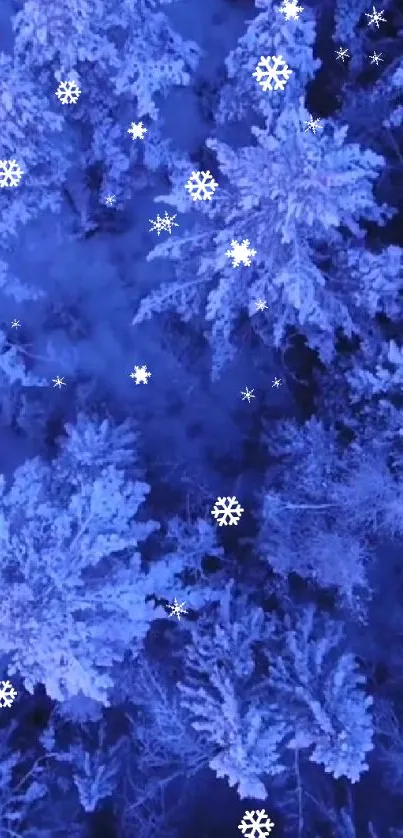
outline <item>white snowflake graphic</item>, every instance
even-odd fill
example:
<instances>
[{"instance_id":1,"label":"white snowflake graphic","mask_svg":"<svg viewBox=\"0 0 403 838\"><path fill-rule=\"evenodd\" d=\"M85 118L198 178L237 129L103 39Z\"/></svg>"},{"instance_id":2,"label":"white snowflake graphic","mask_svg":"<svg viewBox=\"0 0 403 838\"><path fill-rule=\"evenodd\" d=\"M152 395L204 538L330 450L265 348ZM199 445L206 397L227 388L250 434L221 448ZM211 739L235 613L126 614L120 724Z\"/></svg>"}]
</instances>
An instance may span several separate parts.
<instances>
[{"instance_id":1,"label":"white snowflake graphic","mask_svg":"<svg viewBox=\"0 0 403 838\"><path fill-rule=\"evenodd\" d=\"M255 398L254 393L254 389L250 390L249 390L247 386L246 387L245 391L241 391L241 395L243 396L242 401L247 400L249 404L251 400L250 399Z\"/></svg>"},{"instance_id":2,"label":"white snowflake graphic","mask_svg":"<svg viewBox=\"0 0 403 838\"><path fill-rule=\"evenodd\" d=\"M372 7L373 10L372 13L366 13L365 15L368 19L367 25L370 26L373 24L375 24L379 30L379 22L385 22L386 24L386 19L382 17L384 10L377 12L375 6Z\"/></svg>"},{"instance_id":3,"label":"white snowflake graphic","mask_svg":"<svg viewBox=\"0 0 403 838\"><path fill-rule=\"evenodd\" d=\"M52 380L53 385L54 383L54 388L57 387L60 389L62 386L66 386L66 384L64 381L64 377L61 377L57 376L56 378Z\"/></svg>"},{"instance_id":4,"label":"white snowflake graphic","mask_svg":"<svg viewBox=\"0 0 403 838\"><path fill-rule=\"evenodd\" d=\"M189 612L183 607L186 603L184 602L180 603L179 604L175 596L174 605L170 605L166 606L171 610L170 616L176 616L179 621L180 621L181 614L186 614Z\"/></svg>"},{"instance_id":5,"label":"white snowflake graphic","mask_svg":"<svg viewBox=\"0 0 403 838\"><path fill-rule=\"evenodd\" d=\"M107 207L111 207L115 204L116 200L116 199L115 195L107 195L105 198L105 204Z\"/></svg>"},{"instance_id":6,"label":"white snowflake graphic","mask_svg":"<svg viewBox=\"0 0 403 838\"><path fill-rule=\"evenodd\" d=\"M256 301L255 302L256 310L259 311L263 311L268 308L268 307L265 300L259 299Z\"/></svg>"},{"instance_id":7,"label":"white snowflake graphic","mask_svg":"<svg viewBox=\"0 0 403 838\"><path fill-rule=\"evenodd\" d=\"M237 268L241 263L245 266L251 266L251 259L256 255L256 251L249 247L250 244L249 240L243 240L241 244L236 240L231 241L231 250L226 250L226 256L233 259L232 266Z\"/></svg>"},{"instance_id":8,"label":"white snowflake graphic","mask_svg":"<svg viewBox=\"0 0 403 838\"><path fill-rule=\"evenodd\" d=\"M318 129L321 128L320 122L320 118L314 119L311 117L309 121L305 121L304 125L308 126L305 128L305 132L309 131L310 130L315 134Z\"/></svg>"},{"instance_id":9,"label":"white snowflake graphic","mask_svg":"<svg viewBox=\"0 0 403 838\"><path fill-rule=\"evenodd\" d=\"M7 187L14 187L18 185L24 172L21 169L15 160L0 160L0 188Z\"/></svg>"},{"instance_id":10,"label":"white snowflake graphic","mask_svg":"<svg viewBox=\"0 0 403 838\"><path fill-rule=\"evenodd\" d=\"M345 57L346 58L350 58L349 54L348 49L343 49L341 46L335 53L337 60L341 59L344 64Z\"/></svg>"},{"instance_id":11,"label":"white snowflake graphic","mask_svg":"<svg viewBox=\"0 0 403 838\"><path fill-rule=\"evenodd\" d=\"M17 692L9 681L2 681L0 689L0 708L6 707L9 708L11 707L17 695Z\"/></svg>"},{"instance_id":12,"label":"white snowflake graphic","mask_svg":"<svg viewBox=\"0 0 403 838\"><path fill-rule=\"evenodd\" d=\"M142 122L136 123L132 122L130 127L127 132L132 135L133 140L138 139L144 139L145 134L147 133L147 129L144 127Z\"/></svg>"},{"instance_id":13,"label":"white snowflake graphic","mask_svg":"<svg viewBox=\"0 0 403 838\"><path fill-rule=\"evenodd\" d=\"M281 384L281 379L277 379L276 376L272 384L272 389L273 387L278 388Z\"/></svg>"},{"instance_id":14,"label":"white snowflake graphic","mask_svg":"<svg viewBox=\"0 0 403 838\"><path fill-rule=\"evenodd\" d=\"M240 505L236 497L218 497L212 510L211 513L218 522L219 526L237 525L244 510Z\"/></svg>"},{"instance_id":15,"label":"white snowflake graphic","mask_svg":"<svg viewBox=\"0 0 403 838\"><path fill-rule=\"evenodd\" d=\"M209 171L199 171L197 172L193 171L191 176L185 185L185 186L193 200L211 200L212 197L218 185L218 184L214 179Z\"/></svg>"},{"instance_id":16,"label":"white snowflake graphic","mask_svg":"<svg viewBox=\"0 0 403 838\"><path fill-rule=\"evenodd\" d=\"M74 80L69 80L65 81L61 81L55 93L62 105L63 104L74 104L77 102L81 92L77 84Z\"/></svg>"},{"instance_id":17,"label":"white snowflake graphic","mask_svg":"<svg viewBox=\"0 0 403 838\"><path fill-rule=\"evenodd\" d=\"M246 838L266 838L270 835L271 831L274 827L274 824L266 813L264 809L260 810L256 810L246 811L241 822L238 827Z\"/></svg>"},{"instance_id":18,"label":"white snowflake graphic","mask_svg":"<svg viewBox=\"0 0 403 838\"><path fill-rule=\"evenodd\" d=\"M13 328L17 328L21 325L19 320L15 319L13 319L11 323L11 327Z\"/></svg>"},{"instance_id":19,"label":"white snowflake graphic","mask_svg":"<svg viewBox=\"0 0 403 838\"><path fill-rule=\"evenodd\" d=\"M260 60L253 74L253 76L261 86L263 91L272 90L283 90L290 76L293 72L284 61L281 55L277 56L261 56ZM274 88L271 86L274 81Z\"/></svg>"},{"instance_id":20,"label":"white snowflake graphic","mask_svg":"<svg viewBox=\"0 0 403 838\"><path fill-rule=\"evenodd\" d=\"M299 13L303 11L303 7L298 6L298 0L283 0L283 5L277 10L284 15L287 21L291 19L298 20L299 18Z\"/></svg>"},{"instance_id":21,"label":"white snowflake graphic","mask_svg":"<svg viewBox=\"0 0 403 838\"><path fill-rule=\"evenodd\" d=\"M152 376L151 372L147 371L147 366L145 365L141 366L135 365L134 370L130 375L131 378L135 379L136 386L141 383L148 384L148 379Z\"/></svg>"},{"instance_id":22,"label":"white snowflake graphic","mask_svg":"<svg viewBox=\"0 0 403 838\"><path fill-rule=\"evenodd\" d=\"M162 231L167 231L170 235L172 232L172 227L180 227L174 220L176 218L176 214L171 216L165 211L165 216L161 217L158 213L156 220L148 219L152 225L149 231L150 232L156 231L158 236L160 235Z\"/></svg>"},{"instance_id":23,"label":"white snowflake graphic","mask_svg":"<svg viewBox=\"0 0 403 838\"><path fill-rule=\"evenodd\" d=\"M382 53L377 54L374 50L374 53L370 56L369 57L371 60L371 64L376 64L377 67L381 61L382 63L383 59L381 58L382 54Z\"/></svg>"}]
</instances>

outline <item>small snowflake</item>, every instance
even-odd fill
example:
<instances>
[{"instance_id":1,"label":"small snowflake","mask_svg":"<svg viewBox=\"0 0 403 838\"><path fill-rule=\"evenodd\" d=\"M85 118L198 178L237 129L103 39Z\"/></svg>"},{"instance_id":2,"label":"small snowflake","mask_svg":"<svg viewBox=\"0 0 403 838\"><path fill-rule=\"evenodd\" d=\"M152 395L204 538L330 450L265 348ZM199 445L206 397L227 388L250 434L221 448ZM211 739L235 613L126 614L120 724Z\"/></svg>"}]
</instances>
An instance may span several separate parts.
<instances>
[{"instance_id":1,"label":"small snowflake","mask_svg":"<svg viewBox=\"0 0 403 838\"><path fill-rule=\"evenodd\" d=\"M237 525L244 510L240 505L235 496L233 497L218 497L212 510L211 513L218 522L219 526Z\"/></svg>"},{"instance_id":2,"label":"small snowflake","mask_svg":"<svg viewBox=\"0 0 403 838\"><path fill-rule=\"evenodd\" d=\"M335 53L337 60L341 59L344 63L345 58L350 58L349 53L347 49L343 49L341 46Z\"/></svg>"},{"instance_id":3,"label":"small snowflake","mask_svg":"<svg viewBox=\"0 0 403 838\"><path fill-rule=\"evenodd\" d=\"M386 19L382 17L384 10L377 12L374 5L372 13L366 13L365 15L368 19L368 26L375 24L379 30L379 22L385 22L386 24Z\"/></svg>"},{"instance_id":4,"label":"small snowflake","mask_svg":"<svg viewBox=\"0 0 403 838\"><path fill-rule=\"evenodd\" d=\"M253 74L253 76L261 86L263 91L272 90L283 90L290 76L293 72L284 61L281 55L277 56L261 56L260 60ZM271 86L274 81L274 88Z\"/></svg>"},{"instance_id":5,"label":"small snowflake","mask_svg":"<svg viewBox=\"0 0 403 838\"><path fill-rule=\"evenodd\" d=\"M59 390L62 386L66 386L65 382L64 381L64 377L61 377L57 376L56 378L52 380L53 385L54 383L54 388L59 386Z\"/></svg>"},{"instance_id":6,"label":"small snowflake","mask_svg":"<svg viewBox=\"0 0 403 838\"><path fill-rule=\"evenodd\" d=\"M277 10L284 15L287 21L291 19L298 20L299 18L299 13L303 11L304 7L297 6L298 0L283 0L283 5Z\"/></svg>"},{"instance_id":7,"label":"small snowflake","mask_svg":"<svg viewBox=\"0 0 403 838\"><path fill-rule=\"evenodd\" d=\"M116 200L116 199L115 195L109 195L105 197L105 205L109 207L111 207L115 204Z\"/></svg>"},{"instance_id":8,"label":"small snowflake","mask_svg":"<svg viewBox=\"0 0 403 838\"><path fill-rule=\"evenodd\" d=\"M24 172L22 170L15 160L0 160L0 188L7 187L14 187L18 185Z\"/></svg>"},{"instance_id":9,"label":"small snowflake","mask_svg":"<svg viewBox=\"0 0 403 838\"><path fill-rule=\"evenodd\" d=\"M268 307L265 300L260 299L256 301L255 302L256 310L259 311L263 311L268 308Z\"/></svg>"},{"instance_id":10,"label":"small snowflake","mask_svg":"<svg viewBox=\"0 0 403 838\"><path fill-rule=\"evenodd\" d=\"M144 127L142 122L136 123L133 122L127 132L132 135L133 140L138 139L144 139L145 134L147 133L147 129Z\"/></svg>"},{"instance_id":11,"label":"small snowflake","mask_svg":"<svg viewBox=\"0 0 403 838\"><path fill-rule=\"evenodd\" d=\"M148 379L152 376L151 372L147 371L147 365L140 366L134 365L134 371L129 376L135 380L136 385L141 384L139 383L148 384Z\"/></svg>"},{"instance_id":12,"label":"small snowflake","mask_svg":"<svg viewBox=\"0 0 403 838\"><path fill-rule=\"evenodd\" d=\"M165 211L165 216L161 217L158 213L156 220L148 219L152 225L149 231L150 232L156 231L158 236L159 236L162 231L167 231L170 235L172 232L172 226L179 227L179 225L173 220L176 218L176 214L171 216Z\"/></svg>"},{"instance_id":13,"label":"small snowflake","mask_svg":"<svg viewBox=\"0 0 403 838\"><path fill-rule=\"evenodd\" d=\"M180 618L181 614L187 614L188 612L183 606L187 603L183 602L179 604L175 596L174 605L170 605L166 606L171 610L170 616L176 616L180 622Z\"/></svg>"},{"instance_id":14,"label":"small snowflake","mask_svg":"<svg viewBox=\"0 0 403 838\"><path fill-rule=\"evenodd\" d=\"M281 384L281 379L277 379L276 376L272 384L272 389L273 387L278 388Z\"/></svg>"},{"instance_id":15,"label":"small snowflake","mask_svg":"<svg viewBox=\"0 0 403 838\"><path fill-rule=\"evenodd\" d=\"M211 200L212 197L218 185L209 171L199 171L197 172L193 171L191 176L185 185L185 187L189 192L190 195L193 200Z\"/></svg>"},{"instance_id":16,"label":"small snowflake","mask_svg":"<svg viewBox=\"0 0 403 838\"><path fill-rule=\"evenodd\" d=\"M266 838L270 835L271 831L274 828L274 824L264 810L256 810L246 811L241 822L238 827L246 838Z\"/></svg>"},{"instance_id":17,"label":"small snowflake","mask_svg":"<svg viewBox=\"0 0 403 838\"><path fill-rule=\"evenodd\" d=\"M305 121L304 125L308 126L305 128L305 132L309 131L310 130L315 134L317 129L321 127L320 123L320 119L314 119L311 117L309 121Z\"/></svg>"},{"instance_id":18,"label":"small snowflake","mask_svg":"<svg viewBox=\"0 0 403 838\"><path fill-rule=\"evenodd\" d=\"M251 266L251 260L256 254L255 250L249 248L250 240L243 240L240 245L237 240L233 240L231 243L232 250L226 250L226 256L233 259L232 266L237 268L241 263L245 266Z\"/></svg>"},{"instance_id":19,"label":"small snowflake","mask_svg":"<svg viewBox=\"0 0 403 838\"><path fill-rule=\"evenodd\" d=\"M382 53L377 54L374 50L374 53L370 56L369 57L371 60L371 64L376 64L377 67L379 63L383 61L382 57L381 59Z\"/></svg>"},{"instance_id":20,"label":"small snowflake","mask_svg":"<svg viewBox=\"0 0 403 838\"><path fill-rule=\"evenodd\" d=\"M17 695L17 692L9 681L2 681L0 689L0 709L5 707L10 708Z\"/></svg>"},{"instance_id":21,"label":"small snowflake","mask_svg":"<svg viewBox=\"0 0 403 838\"><path fill-rule=\"evenodd\" d=\"M246 387L245 391L241 391L241 395L243 396L242 400L247 400L249 404L251 400L251 399L256 397L252 394L254 394L254 389L253 389L249 391L248 387Z\"/></svg>"},{"instance_id":22,"label":"small snowflake","mask_svg":"<svg viewBox=\"0 0 403 838\"><path fill-rule=\"evenodd\" d=\"M55 93L62 105L63 104L74 104L77 102L81 92L77 84L74 80L69 80L65 81L61 81Z\"/></svg>"},{"instance_id":23,"label":"small snowflake","mask_svg":"<svg viewBox=\"0 0 403 838\"><path fill-rule=\"evenodd\" d=\"M14 319L11 323L11 327L14 328L20 327L20 325L21 325L19 320Z\"/></svg>"}]
</instances>

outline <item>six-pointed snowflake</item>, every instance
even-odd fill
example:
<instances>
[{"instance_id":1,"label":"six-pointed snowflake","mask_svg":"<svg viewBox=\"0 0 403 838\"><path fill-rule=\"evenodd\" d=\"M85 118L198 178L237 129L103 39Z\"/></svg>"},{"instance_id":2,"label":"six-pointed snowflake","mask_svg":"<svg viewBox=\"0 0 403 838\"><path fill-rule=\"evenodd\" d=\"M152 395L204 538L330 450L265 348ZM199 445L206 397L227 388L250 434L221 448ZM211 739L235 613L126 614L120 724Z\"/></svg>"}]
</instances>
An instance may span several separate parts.
<instances>
[{"instance_id":1,"label":"six-pointed snowflake","mask_svg":"<svg viewBox=\"0 0 403 838\"><path fill-rule=\"evenodd\" d=\"M116 199L115 195L109 195L105 197L105 205L109 207L111 207L115 204L116 200Z\"/></svg>"},{"instance_id":2,"label":"six-pointed snowflake","mask_svg":"<svg viewBox=\"0 0 403 838\"><path fill-rule=\"evenodd\" d=\"M373 10L372 13L366 13L365 15L368 19L367 25L370 26L373 24L375 24L379 30L379 22L385 22L386 24L386 19L382 17L384 10L377 12L375 6L372 7Z\"/></svg>"},{"instance_id":3,"label":"six-pointed snowflake","mask_svg":"<svg viewBox=\"0 0 403 838\"><path fill-rule=\"evenodd\" d=\"M147 129L144 127L142 122L136 123L133 122L127 132L132 135L133 140L138 139L144 139L145 134L147 133Z\"/></svg>"},{"instance_id":4,"label":"six-pointed snowflake","mask_svg":"<svg viewBox=\"0 0 403 838\"><path fill-rule=\"evenodd\" d=\"M14 328L20 327L20 321L16 319L13 319L11 323L11 327Z\"/></svg>"},{"instance_id":5,"label":"six-pointed snowflake","mask_svg":"<svg viewBox=\"0 0 403 838\"><path fill-rule=\"evenodd\" d=\"M253 76L261 86L263 91L271 90L284 90L285 85L293 71L288 66L284 61L281 55L277 56L261 56L260 60L253 74ZM274 88L271 86L274 81Z\"/></svg>"},{"instance_id":6,"label":"six-pointed snowflake","mask_svg":"<svg viewBox=\"0 0 403 838\"><path fill-rule=\"evenodd\" d=\"M0 188L7 187L14 187L18 185L24 172L21 169L15 160L0 160Z\"/></svg>"},{"instance_id":7,"label":"six-pointed snowflake","mask_svg":"<svg viewBox=\"0 0 403 838\"><path fill-rule=\"evenodd\" d=\"M273 387L278 388L281 384L281 379L277 379L276 376L272 384L272 389Z\"/></svg>"},{"instance_id":8,"label":"six-pointed snowflake","mask_svg":"<svg viewBox=\"0 0 403 838\"><path fill-rule=\"evenodd\" d=\"M376 64L377 67L379 63L383 61L382 57L381 59L382 53L377 54L374 50L374 53L370 56L369 56L371 60L371 64Z\"/></svg>"},{"instance_id":9,"label":"six-pointed snowflake","mask_svg":"<svg viewBox=\"0 0 403 838\"><path fill-rule=\"evenodd\" d=\"M238 827L246 838L266 838L270 835L271 831L274 827L274 824L266 813L264 809L260 810L256 810L246 811L241 822Z\"/></svg>"},{"instance_id":10,"label":"six-pointed snowflake","mask_svg":"<svg viewBox=\"0 0 403 838\"><path fill-rule=\"evenodd\" d=\"M180 622L180 618L181 614L188 614L187 610L183 607L186 603L184 602L180 603L179 604L175 596L174 605L170 605L166 606L171 610L170 616L176 616Z\"/></svg>"},{"instance_id":11,"label":"six-pointed snowflake","mask_svg":"<svg viewBox=\"0 0 403 838\"><path fill-rule=\"evenodd\" d=\"M199 171L197 172L193 171L191 176L185 185L185 186L193 200L211 200L212 196L217 188L218 184L211 175L210 171Z\"/></svg>"},{"instance_id":12,"label":"six-pointed snowflake","mask_svg":"<svg viewBox=\"0 0 403 838\"><path fill-rule=\"evenodd\" d=\"M63 104L75 104L80 96L81 92L77 84L74 80L69 80L65 81L61 81L55 93L62 105Z\"/></svg>"},{"instance_id":13,"label":"six-pointed snowflake","mask_svg":"<svg viewBox=\"0 0 403 838\"><path fill-rule=\"evenodd\" d=\"M243 240L241 244L236 240L232 240L231 245L232 249L226 251L226 256L233 259L232 266L237 268L241 263L245 266L251 266L251 260L256 254L255 250L249 248L250 240Z\"/></svg>"},{"instance_id":14,"label":"six-pointed snowflake","mask_svg":"<svg viewBox=\"0 0 403 838\"><path fill-rule=\"evenodd\" d=\"M156 231L158 236L160 235L162 231L167 231L170 235L172 232L172 226L179 227L179 225L173 220L176 218L176 214L171 216L165 211L165 216L161 218L158 213L156 220L148 219L152 225L149 231L150 232Z\"/></svg>"},{"instance_id":15,"label":"six-pointed snowflake","mask_svg":"<svg viewBox=\"0 0 403 838\"><path fill-rule=\"evenodd\" d=\"M11 707L17 695L17 692L9 681L2 681L0 689L0 708L6 707L9 708Z\"/></svg>"},{"instance_id":16,"label":"six-pointed snowflake","mask_svg":"<svg viewBox=\"0 0 403 838\"><path fill-rule=\"evenodd\" d=\"M244 510L240 505L235 496L233 497L218 497L212 510L211 513L218 522L219 526L237 525Z\"/></svg>"},{"instance_id":17,"label":"six-pointed snowflake","mask_svg":"<svg viewBox=\"0 0 403 838\"><path fill-rule=\"evenodd\" d=\"M268 307L265 300L259 299L255 302L256 310L259 311L263 311L268 308Z\"/></svg>"},{"instance_id":18,"label":"six-pointed snowflake","mask_svg":"<svg viewBox=\"0 0 403 838\"><path fill-rule=\"evenodd\" d=\"M241 391L241 395L243 396L242 400L247 400L249 404L250 403L251 399L255 398L254 393L254 389L253 389L249 391L247 385L245 391Z\"/></svg>"},{"instance_id":19,"label":"six-pointed snowflake","mask_svg":"<svg viewBox=\"0 0 403 838\"><path fill-rule=\"evenodd\" d=\"M135 365L134 370L130 375L131 378L135 379L136 386L141 383L148 384L148 379L152 376L151 372L147 371L147 366L145 365L141 366Z\"/></svg>"},{"instance_id":20,"label":"six-pointed snowflake","mask_svg":"<svg viewBox=\"0 0 403 838\"><path fill-rule=\"evenodd\" d=\"M54 388L57 387L60 389L62 386L66 386L66 385L64 381L64 377L61 377L57 376L56 378L52 380L53 385L54 383Z\"/></svg>"},{"instance_id":21,"label":"six-pointed snowflake","mask_svg":"<svg viewBox=\"0 0 403 838\"><path fill-rule=\"evenodd\" d=\"M341 59L344 63L345 58L350 58L349 53L347 49L343 49L341 46L335 53L337 60Z\"/></svg>"},{"instance_id":22,"label":"six-pointed snowflake","mask_svg":"<svg viewBox=\"0 0 403 838\"><path fill-rule=\"evenodd\" d=\"M283 0L282 6L277 10L284 15L287 21L291 19L298 20L299 18L299 13L303 11L304 7L298 6L298 0Z\"/></svg>"},{"instance_id":23,"label":"six-pointed snowflake","mask_svg":"<svg viewBox=\"0 0 403 838\"><path fill-rule=\"evenodd\" d=\"M314 119L311 117L309 121L305 121L304 125L308 126L305 128L305 132L309 131L310 130L315 134L317 129L321 127L320 124L320 118Z\"/></svg>"}]
</instances>

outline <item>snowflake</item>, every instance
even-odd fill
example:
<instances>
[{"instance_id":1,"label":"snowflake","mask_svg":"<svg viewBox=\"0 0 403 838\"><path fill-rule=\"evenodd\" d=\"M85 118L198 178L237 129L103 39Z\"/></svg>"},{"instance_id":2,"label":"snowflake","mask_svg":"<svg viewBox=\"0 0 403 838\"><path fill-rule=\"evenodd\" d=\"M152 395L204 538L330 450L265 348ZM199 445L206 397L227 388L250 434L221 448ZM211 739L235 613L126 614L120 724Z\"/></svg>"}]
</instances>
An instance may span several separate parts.
<instances>
[{"instance_id":1,"label":"snowflake","mask_svg":"<svg viewBox=\"0 0 403 838\"><path fill-rule=\"evenodd\" d=\"M231 243L232 250L226 251L226 256L233 259L233 267L238 267L241 263L245 266L251 266L251 257L256 256L256 251L249 248L250 240L243 240L240 245L237 240L233 240Z\"/></svg>"},{"instance_id":2,"label":"snowflake","mask_svg":"<svg viewBox=\"0 0 403 838\"><path fill-rule=\"evenodd\" d=\"M11 323L11 327L14 328L20 327L20 321L16 319L14 319Z\"/></svg>"},{"instance_id":3,"label":"snowflake","mask_svg":"<svg viewBox=\"0 0 403 838\"><path fill-rule=\"evenodd\" d=\"M254 393L254 389L253 389L249 391L247 385L245 391L241 391L241 395L243 396L242 400L247 400L249 404L251 400L251 398L255 398Z\"/></svg>"},{"instance_id":4,"label":"snowflake","mask_svg":"<svg viewBox=\"0 0 403 838\"><path fill-rule=\"evenodd\" d=\"M52 380L53 385L54 383L54 388L59 386L59 390L62 386L66 386L65 382L64 381L64 377L61 377L57 376L56 378Z\"/></svg>"},{"instance_id":5,"label":"snowflake","mask_svg":"<svg viewBox=\"0 0 403 838\"><path fill-rule=\"evenodd\" d=\"M344 59L350 57L347 49L343 49L341 46L335 53L337 60L341 59L344 64Z\"/></svg>"},{"instance_id":6,"label":"snowflake","mask_svg":"<svg viewBox=\"0 0 403 838\"><path fill-rule=\"evenodd\" d=\"M308 126L305 128L305 132L309 131L310 130L315 134L317 129L320 127L320 119L313 119L311 116L310 120L305 122L304 124Z\"/></svg>"},{"instance_id":7,"label":"snowflake","mask_svg":"<svg viewBox=\"0 0 403 838\"><path fill-rule=\"evenodd\" d=\"M150 223L153 225L148 232L156 231L158 236L164 230L171 234L173 226L180 227L174 220L176 218L176 214L171 216L170 217L166 211L165 216L161 218L158 213L156 220L149 219Z\"/></svg>"},{"instance_id":8,"label":"snowflake","mask_svg":"<svg viewBox=\"0 0 403 838\"><path fill-rule=\"evenodd\" d=\"M297 5L298 0L283 0L282 6L277 10L285 16L285 18L287 21L291 19L298 20L300 11L301 13L304 7L301 7Z\"/></svg>"},{"instance_id":9,"label":"snowflake","mask_svg":"<svg viewBox=\"0 0 403 838\"><path fill-rule=\"evenodd\" d=\"M210 200L218 185L215 181L210 172L211 171L201 171L195 172L193 171L191 176L185 185L185 186L193 200Z\"/></svg>"},{"instance_id":10,"label":"snowflake","mask_svg":"<svg viewBox=\"0 0 403 838\"><path fill-rule=\"evenodd\" d=\"M131 134L133 139L144 139L145 132L146 134L148 130L144 127L142 122L136 123L133 122L127 132Z\"/></svg>"},{"instance_id":11,"label":"snowflake","mask_svg":"<svg viewBox=\"0 0 403 838\"><path fill-rule=\"evenodd\" d=\"M212 510L211 513L218 522L219 526L237 525L244 510L240 505L235 496L233 497L218 497Z\"/></svg>"},{"instance_id":12,"label":"snowflake","mask_svg":"<svg viewBox=\"0 0 403 838\"><path fill-rule=\"evenodd\" d=\"M170 616L177 616L177 617L180 622L180 618L181 614L188 614L187 610L182 607L187 603L183 602L179 604L175 596L174 605L170 605L166 606L171 610Z\"/></svg>"},{"instance_id":13,"label":"snowflake","mask_svg":"<svg viewBox=\"0 0 403 838\"><path fill-rule=\"evenodd\" d=\"M261 57L253 76L261 86L263 91L271 90L284 90L285 85L293 71L288 68L281 55L277 56L273 56ZM273 81L275 85L273 89L272 85Z\"/></svg>"},{"instance_id":14,"label":"snowflake","mask_svg":"<svg viewBox=\"0 0 403 838\"><path fill-rule=\"evenodd\" d=\"M17 692L9 681L1 681L2 686L0 688L0 708L6 707L9 708L11 707L17 695Z\"/></svg>"},{"instance_id":15,"label":"snowflake","mask_svg":"<svg viewBox=\"0 0 403 838\"><path fill-rule=\"evenodd\" d=\"M276 376L272 384L272 389L273 387L277 388L279 387L281 383L281 379L277 379Z\"/></svg>"},{"instance_id":16,"label":"snowflake","mask_svg":"<svg viewBox=\"0 0 403 838\"><path fill-rule=\"evenodd\" d=\"M134 370L130 375L131 378L135 379L136 386L141 383L147 384L149 379L152 375L147 369L147 365L140 366L135 365Z\"/></svg>"},{"instance_id":17,"label":"snowflake","mask_svg":"<svg viewBox=\"0 0 403 838\"><path fill-rule=\"evenodd\" d=\"M24 172L21 169L15 160L0 160L0 188L7 187L13 187L18 185Z\"/></svg>"},{"instance_id":18,"label":"snowflake","mask_svg":"<svg viewBox=\"0 0 403 838\"><path fill-rule=\"evenodd\" d=\"M247 838L267 838L274 826L274 824L264 810L256 810L246 811L241 822L238 827Z\"/></svg>"},{"instance_id":19,"label":"snowflake","mask_svg":"<svg viewBox=\"0 0 403 838\"><path fill-rule=\"evenodd\" d=\"M386 24L386 19L382 17L384 10L377 12L374 5L372 13L367 13L365 15L368 19L368 26L375 24L379 30L379 22L385 22Z\"/></svg>"},{"instance_id":20,"label":"snowflake","mask_svg":"<svg viewBox=\"0 0 403 838\"><path fill-rule=\"evenodd\" d=\"M109 207L111 207L115 204L116 200L116 199L115 195L107 195L105 199L105 205Z\"/></svg>"},{"instance_id":21,"label":"snowflake","mask_svg":"<svg viewBox=\"0 0 403 838\"><path fill-rule=\"evenodd\" d=\"M379 63L383 61L382 57L381 59L382 53L377 54L374 50L374 53L370 56L369 57L371 60L371 64L376 64L377 67Z\"/></svg>"},{"instance_id":22,"label":"snowflake","mask_svg":"<svg viewBox=\"0 0 403 838\"><path fill-rule=\"evenodd\" d=\"M62 104L75 104L80 96L81 92L76 82L72 80L66 81L61 81L55 93L55 94L59 99Z\"/></svg>"},{"instance_id":23,"label":"snowflake","mask_svg":"<svg viewBox=\"0 0 403 838\"><path fill-rule=\"evenodd\" d=\"M268 307L265 300L260 299L255 302L256 310L259 311L263 311L268 308Z\"/></svg>"}]
</instances>

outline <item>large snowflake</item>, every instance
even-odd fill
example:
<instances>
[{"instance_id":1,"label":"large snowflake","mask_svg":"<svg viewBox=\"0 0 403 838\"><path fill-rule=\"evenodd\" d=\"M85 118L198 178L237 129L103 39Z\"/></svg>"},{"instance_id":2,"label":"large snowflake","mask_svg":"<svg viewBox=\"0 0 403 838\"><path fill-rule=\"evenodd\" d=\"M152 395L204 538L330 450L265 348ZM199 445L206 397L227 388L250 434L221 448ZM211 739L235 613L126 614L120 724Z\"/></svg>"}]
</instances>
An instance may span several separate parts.
<instances>
[{"instance_id":1,"label":"large snowflake","mask_svg":"<svg viewBox=\"0 0 403 838\"><path fill-rule=\"evenodd\" d=\"M244 836L248 838L267 838L270 834L274 826L274 824L264 810L256 810L246 811L241 822L238 826Z\"/></svg>"},{"instance_id":2,"label":"large snowflake","mask_svg":"<svg viewBox=\"0 0 403 838\"><path fill-rule=\"evenodd\" d=\"M56 95L61 103L62 104L75 104L80 96L81 92L77 84L74 80L68 80L66 81L61 81L56 91Z\"/></svg>"},{"instance_id":3,"label":"large snowflake","mask_svg":"<svg viewBox=\"0 0 403 838\"><path fill-rule=\"evenodd\" d=\"M263 91L271 90L284 90L285 85L293 71L288 66L284 61L281 55L277 56L261 56L260 60L253 74L253 76L261 86ZM274 81L274 89L272 84Z\"/></svg>"},{"instance_id":4,"label":"large snowflake","mask_svg":"<svg viewBox=\"0 0 403 838\"><path fill-rule=\"evenodd\" d=\"M386 19L382 16L384 11L383 9L378 13L374 5L372 8L373 9L372 13L366 13L365 15L368 19L367 25L370 26L373 24L375 24L379 30L379 22L385 22L386 24Z\"/></svg>"},{"instance_id":5,"label":"large snowflake","mask_svg":"<svg viewBox=\"0 0 403 838\"><path fill-rule=\"evenodd\" d=\"M219 526L237 525L244 510L240 505L235 496L233 497L218 497L212 510L211 513L218 522Z\"/></svg>"},{"instance_id":6,"label":"large snowflake","mask_svg":"<svg viewBox=\"0 0 403 838\"><path fill-rule=\"evenodd\" d=\"M147 129L144 127L142 122L136 123L132 122L130 128L126 132L132 135L133 140L138 139L144 139L145 134L147 133Z\"/></svg>"},{"instance_id":7,"label":"large snowflake","mask_svg":"<svg viewBox=\"0 0 403 838\"><path fill-rule=\"evenodd\" d=\"M280 13L282 13L287 21L291 19L298 20L299 18L299 13L303 11L304 7L298 6L298 0L283 0L282 6L279 9Z\"/></svg>"},{"instance_id":8,"label":"large snowflake","mask_svg":"<svg viewBox=\"0 0 403 838\"><path fill-rule=\"evenodd\" d=\"M185 186L193 200L211 200L213 194L218 185L215 181L210 172L211 171L199 171L197 172L193 171L191 176L185 185Z\"/></svg>"},{"instance_id":9,"label":"large snowflake","mask_svg":"<svg viewBox=\"0 0 403 838\"><path fill-rule=\"evenodd\" d=\"M2 681L0 689L0 706L1 708L5 707L9 708L12 706L13 702L17 695L17 692L9 681Z\"/></svg>"},{"instance_id":10,"label":"large snowflake","mask_svg":"<svg viewBox=\"0 0 403 838\"><path fill-rule=\"evenodd\" d=\"M245 266L251 266L251 257L256 256L256 251L249 248L250 240L243 240L241 244L236 240L231 241L232 250L226 251L226 256L233 259L233 267L238 267L241 263Z\"/></svg>"},{"instance_id":11,"label":"large snowflake","mask_svg":"<svg viewBox=\"0 0 403 838\"><path fill-rule=\"evenodd\" d=\"M149 379L152 374L147 369L146 365L141 366L135 365L134 370L129 376L135 380L136 385L141 384L139 383L147 384Z\"/></svg>"},{"instance_id":12,"label":"large snowflake","mask_svg":"<svg viewBox=\"0 0 403 838\"><path fill-rule=\"evenodd\" d=\"M21 169L15 160L0 160L0 188L7 187L14 187L18 185L24 172Z\"/></svg>"}]
</instances>

